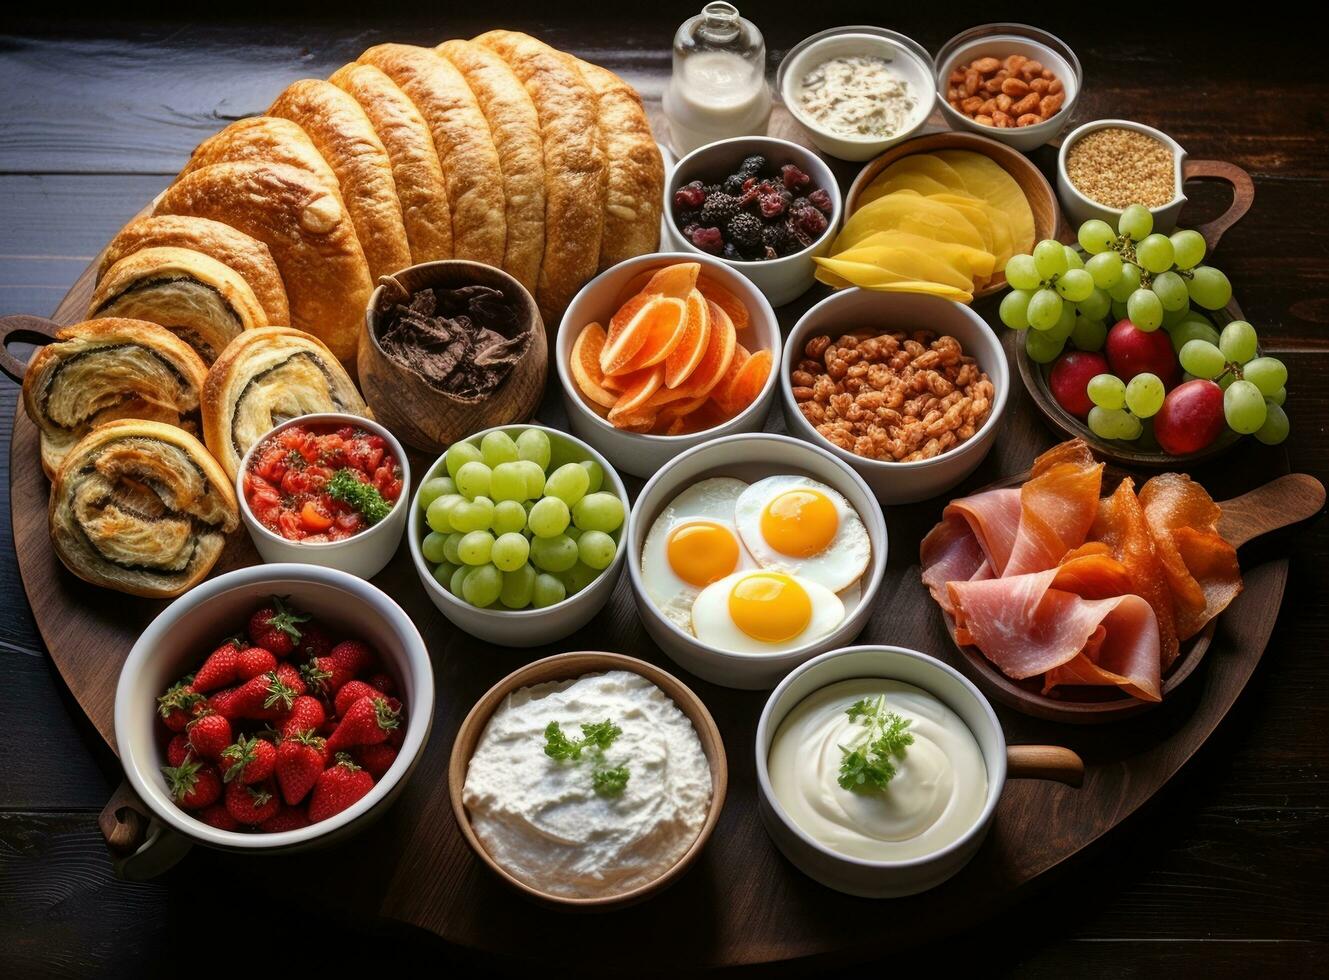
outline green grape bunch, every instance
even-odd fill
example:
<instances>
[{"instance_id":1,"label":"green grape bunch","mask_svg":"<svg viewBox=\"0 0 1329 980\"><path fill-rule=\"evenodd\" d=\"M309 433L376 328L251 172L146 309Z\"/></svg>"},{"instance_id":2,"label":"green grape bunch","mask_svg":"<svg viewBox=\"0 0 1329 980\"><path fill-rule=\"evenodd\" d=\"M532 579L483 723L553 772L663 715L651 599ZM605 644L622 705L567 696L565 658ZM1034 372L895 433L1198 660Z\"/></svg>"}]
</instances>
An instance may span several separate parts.
<instances>
[{"instance_id":1,"label":"green grape bunch","mask_svg":"<svg viewBox=\"0 0 1329 980\"><path fill-rule=\"evenodd\" d=\"M1287 437L1290 426L1283 407L1286 400L1287 367L1278 359L1270 356L1259 356L1257 332L1248 321L1235 320L1228 323L1214 340L1201 335L1184 341L1178 351L1179 361L1187 376L1213 381L1224 389L1223 405L1225 419L1230 429L1242 434L1253 434L1258 440L1267 444L1278 444Z\"/></svg>"}]
</instances>

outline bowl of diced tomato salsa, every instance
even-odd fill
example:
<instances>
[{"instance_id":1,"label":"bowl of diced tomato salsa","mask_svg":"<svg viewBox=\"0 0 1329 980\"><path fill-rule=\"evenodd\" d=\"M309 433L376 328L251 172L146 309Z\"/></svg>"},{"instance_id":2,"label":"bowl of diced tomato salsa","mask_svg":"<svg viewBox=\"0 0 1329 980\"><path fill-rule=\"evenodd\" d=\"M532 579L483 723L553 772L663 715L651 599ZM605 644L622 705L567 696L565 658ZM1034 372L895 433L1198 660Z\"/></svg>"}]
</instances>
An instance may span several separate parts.
<instances>
[{"instance_id":1,"label":"bowl of diced tomato salsa","mask_svg":"<svg viewBox=\"0 0 1329 980\"><path fill-rule=\"evenodd\" d=\"M400 542L409 509L404 502L410 487L409 464L402 446L386 428L371 420L347 414L329 413L300 416L276 426L252 446L241 463L236 489L243 519L264 562L297 561L338 568L364 578L371 578L390 560Z\"/></svg>"}]
</instances>

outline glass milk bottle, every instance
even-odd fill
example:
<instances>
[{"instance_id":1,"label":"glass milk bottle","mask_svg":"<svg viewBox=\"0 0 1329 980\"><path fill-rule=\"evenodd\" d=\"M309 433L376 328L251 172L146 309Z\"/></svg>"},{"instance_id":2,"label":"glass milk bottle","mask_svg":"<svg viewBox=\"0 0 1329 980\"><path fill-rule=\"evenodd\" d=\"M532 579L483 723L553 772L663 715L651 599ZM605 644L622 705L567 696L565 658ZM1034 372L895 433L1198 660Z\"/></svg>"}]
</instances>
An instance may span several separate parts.
<instances>
[{"instance_id":1,"label":"glass milk bottle","mask_svg":"<svg viewBox=\"0 0 1329 980\"><path fill-rule=\"evenodd\" d=\"M736 136L766 134L772 101L765 77L765 47L762 33L730 3L713 2L680 26L674 38L672 78L662 102L670 125L672 147L680 156L710 142Z\"/></svg>"}]
</instances>

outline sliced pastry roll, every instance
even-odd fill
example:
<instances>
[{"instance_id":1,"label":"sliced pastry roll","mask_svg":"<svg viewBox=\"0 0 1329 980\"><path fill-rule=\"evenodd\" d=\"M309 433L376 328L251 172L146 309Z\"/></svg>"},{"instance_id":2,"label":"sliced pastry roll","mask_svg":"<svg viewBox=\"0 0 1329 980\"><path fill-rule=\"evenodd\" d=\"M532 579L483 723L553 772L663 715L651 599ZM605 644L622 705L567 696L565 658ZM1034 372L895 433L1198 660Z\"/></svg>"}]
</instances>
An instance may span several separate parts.
<instances>
[{"instance_id":1,"label":"sliced pastry roll","mask_svg":"<svg viewBox=\"0 0 1329 980\"><path fill-rule=\"evenodd\" d=\"M481 35L473 40L499 54L522 81L535 106L540 122L545 168L546 210L544 255L535 295L546 323L556 322L577 290L596 273L604 230L604 211L608 178L604 145L600 132L596 96L571 58L530 36L519 32L496 30Z\"/></svg>"},{"instance_id":2,"label":"sliced pastry roll","mask_svg":"<svg viewBox=\"0 0 1329 980\"><path fill-rule=\"evenodd\" d=\"M413 262L418 263L453 258L451 214L446 183L429 127L417 108L399 87L379 69L371 65L353 63L344 66L331 76L330 81L354 97L370 120L391 161L393 178Z\"/></svg>"},{"instance_id":3,"label":"sliced pastry roll","mask_svg":"<svg viewBox=\"0 0 1329 980\"><path fill-rule=\"evenodd\" d=\"M372 285L364 254L340 196L304 170L289 165L251 161L217 163L189 173L167 189L157 203L157 213L191 215L225 222L267 245L280 270L290 303L292 324L318 336L344 363L353 363L360 330Z\"/></svg>"},{"instance_id":4,"label":"sliced pastry roll","mask_svg":"<svg viewBox=\"0 0 1329 980\"><path fill-rule=\"evenodd\" d=\"M195 349L205 362L211 363L226 345L243 330L268 325L266 313L246 281L236 271L205 254L177 247L150 247L130 254L108 269L95 290L88 311L89 318L118 317L147 321L167 328Z\"/></svg>"},{"instance_id":5,"label":"sliced pastry roll","mask_svg":"<svg viewBox=\"0 0 1329 980\"><path fill-rule=\"evenodd\" d=\"M207 368L195 350L164 327L140 320L103 318L66 327L57 333L57 342L41 347L33 356L24 375L23 395L26 414L40 429L41 461L47 475L53 478L71 447L98 424L124 418L144 419L198 430L200 401Z\"/></svg>"},{"instance_id":6,"label":"sliced pastry roll","mask_svg":"<svg viewBox=\"0 0 1329 980\"><path fill-rule=\"evenodd\" d=\"M372 414L340 363L317 338L290 327L270 327L243 333L223 352L207 373L202 402L202 421L206 444L232 480L238 473L244 453L276 424L303 414L337 411L371 418Z\"/></svg>"},{"instance_id":7,"label":"sliced pastry roll","mask_svg":"<svg viewBox=\"0 0 1329 980\"><path fill-rule=\"evenodd\" d=\"M368 116L352 96L326 80L304 79L292 83L268 109L270 115L288 119L304 130L337 177L343 199L361 245L372 277L391 275L411 265L411 254L393 176L391 161Z\"/></svg>"},{"instance_id":8,"label":"sliced pastry roll","mask_svg":"<svg viewBox=\"0 0 1329 980\"><path fill-rule=\"evenodd\" d=\"M50 532L55 552L69 570L88 583L136 595L163 598L180 595L204 578L222 553L226 536L238 526L237 502L231 482L196 437L174 426L146 420L118 420L98 426L70 449L53 483L49 512Z\"/></svg>"},{"instance_id":9,"label":"sliced pastry roll","mask_svg":"<svg viewBox=\"0 0 1329 980\"><path fill-rule=\"evenodd\" d=\"M176 215L155 215L135 219L125 226L108 245L100 260L97 276L99 282L109 268L126 256L146 248L165 246L184 248L210 256L237 272L248 284L265 311L269 323L286 324L291 321L285 286L271 253L264 243L224 223L205 218Z\"/></svg>"},{"instance_id":10,"label":"sliced pastry roll","mask_svg":"<svg viewBox=\"0 0 1329 980\"><path fill-rule=\"evenodd\" d=\"M251 161L286 164L307 171L332 191L340 195L340 186L336 174L304 129L294 121L272 115L264 115L237 120L204 141L194 150L180 177L204 167L226 162Z\"/></svg>"}]
</instances>

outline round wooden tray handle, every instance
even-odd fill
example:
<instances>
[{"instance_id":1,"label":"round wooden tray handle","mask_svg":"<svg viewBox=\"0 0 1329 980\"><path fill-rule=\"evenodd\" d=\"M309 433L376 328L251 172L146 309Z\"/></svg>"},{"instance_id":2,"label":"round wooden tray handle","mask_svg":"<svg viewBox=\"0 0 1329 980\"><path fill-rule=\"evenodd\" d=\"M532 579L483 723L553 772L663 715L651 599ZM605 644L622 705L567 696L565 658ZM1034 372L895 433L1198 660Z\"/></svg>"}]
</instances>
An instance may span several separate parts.
<instances>
[{"instance_id":1,"label":"round wooden tray handle","mask_svg":"<svg viewBox=\"0 0 1329 980\"><path fill-rule=\"evenodd\" d=\"M192 841L158 822L149 814L145 805L127 782L122 782L99 815L98 823L112 857L115 874L124 880L143 881L156 877L175 865L192 847Z\"/></svg>"},{"instance_id":2,"label":"round wooden tray handle","mask_svg":"<svg viewBox=\"0 0 1329 980\"><path fill-rule=\"evenodd\" d=\"M60 325L47 318L27 315L0 316L0 370L17 383L21 384L27 365L8 350L8 345L13 342L24 342L38 344L45 344L55 340L57 331L61 329Z\"/></svg>"},{"instance_id":3,"label":"round wooden tray handle","mask_svg":"<svg viewBox=\"0 0 1329 980\"><path fill-rule=\"evenodd\" d=\"M1224 182L1231 186L1233 194L1232 202L1224 213L1210 222L1199 226L1195 229L1204 237L1208 250L1213 251L1217 246L1224 232L1244 216L1253 202L1254 186L1250 175L1242 168L1226 161L1210 160L1187 160L1182 164L1182 184L1192 180L1212 180Z\"/></svg>"},{"instance_id":4,"label":"round wooden tray handle","mask_svg":"<svg viewBox=\"0 0 1329 980\"><path fill-rule=\"evenodd\" d=\"M1084 764L1080 756L1070 749L1058 746L1038 745L1007 746L1007 779L1027 778L1056 781L1077 788L1082 785L1084 774Z\"/></svg>"},{"instance_id":5,"label":"round wooden tray handle","mask_svg":"<svg viewBox=\"0 0 1329 980\"><path fill-rule=\"evenodd\" d=\"M1245 494L1220 503L1221 517L1218 526L1219 533L1234 547L1240 547L1260 535L1292 525L1313 517L1323 509L1326 499L1325 487L1315 477L1301 473L1291 473L1279 477L1260 487Z\"/></svg>"}]
</instances>

